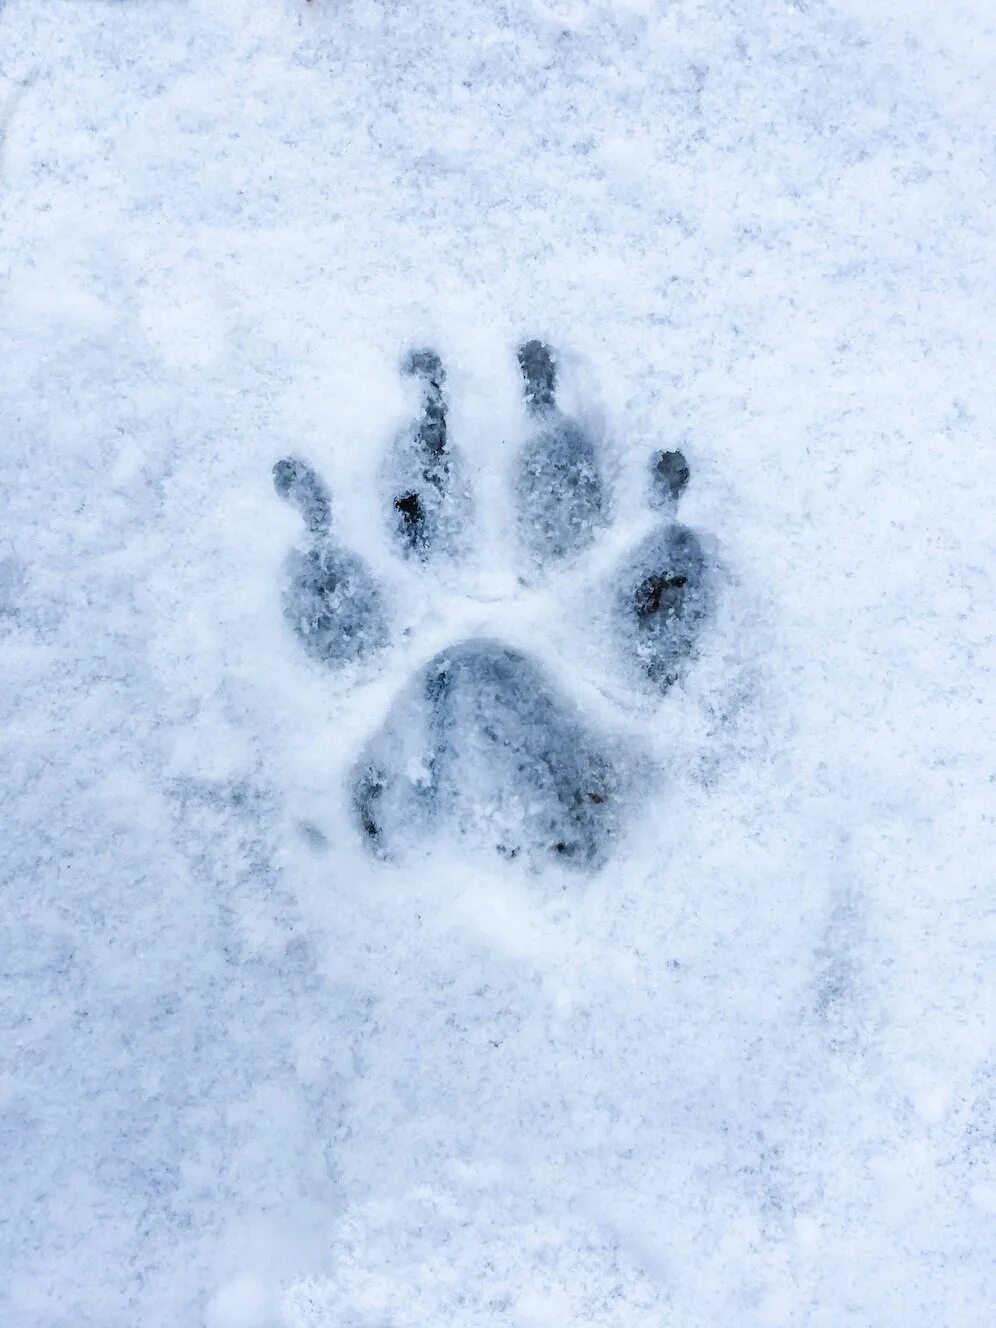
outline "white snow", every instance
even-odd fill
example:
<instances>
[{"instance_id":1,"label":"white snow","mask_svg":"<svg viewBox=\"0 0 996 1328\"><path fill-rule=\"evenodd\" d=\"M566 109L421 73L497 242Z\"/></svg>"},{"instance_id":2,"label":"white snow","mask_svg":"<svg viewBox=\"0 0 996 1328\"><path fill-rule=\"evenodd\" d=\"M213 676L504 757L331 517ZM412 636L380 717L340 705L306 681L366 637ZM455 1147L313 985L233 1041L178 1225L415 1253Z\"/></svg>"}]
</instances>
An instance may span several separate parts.
<instances>
[{"instance_id":1,"label":"white snow","mask_svg":"<svg viewBox=\"0 0 996 1328\"><path fill-rule=\"evenodd\" d=\"M993 1052L994 668L995 16L987 0L505 0L65 0L0 4L0 746L0 1322L13 1328L563 1328L809 1328L988 1328L996 1318L996 1075ZM533 651L596 723L653 748L664 765L608 866L595 876L527 872L469 842L440 842L406 867L371 862L348 815L344 774L414 669L449 643L481 630ZM680 518L713 538L728 586L689 682L656 703L625 677L605 614L616 563L649 528L640 488L651 450L680 444L693 470ZM613 488L613 527L581 570L519 596L507 481L523 427L514 345L535 334L564 351L564 402L599 431ZM398 636L382 661L336 676L307 661L280 616L280 565L300 526L271 490L271 464L291 451L309 458L332 488L337 534L382 577ZM380 506L381 459L412 404L398 359L417 344L436 345L448 365L452 428L474 472L479 543L468 567L425 576L393 559Z\"/></svg>"}]
</instances>

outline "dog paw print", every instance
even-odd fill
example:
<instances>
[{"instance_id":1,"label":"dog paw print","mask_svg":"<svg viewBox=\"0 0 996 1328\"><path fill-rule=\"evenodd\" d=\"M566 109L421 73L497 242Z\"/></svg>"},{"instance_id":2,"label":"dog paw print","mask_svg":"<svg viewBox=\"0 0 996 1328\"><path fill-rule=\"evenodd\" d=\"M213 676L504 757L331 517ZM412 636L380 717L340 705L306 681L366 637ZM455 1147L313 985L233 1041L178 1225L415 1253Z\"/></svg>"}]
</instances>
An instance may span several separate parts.
<instances>
[{"instance_id":1,"label":"dog paw print","mask_svg":"<svg viewBox=\"0 0 996 1328\"><path fill-rule=\"evenodd\" d=\"M456 636L451 645L432 654L405 682L379 729L356 758L349 791L358 832L373 855L388 860L409 856L445 826L512 859L555 860L580 869L595 869L607 860L628 798L621 763L573 696L556 684L539 651L524 651L493 635ZM582 427L558 409L556 357L546 344L534 339L518 348L527 428L512 479L518 554L524 565L513 595L526 599L545 577L576 566L609 523L609 502L600 449ZM616 571L608 621L621 667L626 662L645 688L664 694L681 678L693 655L712 600L710 568L697 534L674 519L690 470L681 451L660 451L650 461L647 489L657 524ZM361 559L336 540L333 498L315 470L299 457L287 457L272 468L276 493L300 512L305 536L287 557L282 607L288 625L311 660L335 669L384 657L398 638L390 594ZM417 350L406 358L401 371L415 381L419 402L416 417L387 450L383 470L386 532L399 559L415 566L427 596L432 593L434 559L460 564L473 540L470 467L449 433L446 371L434 350ZM570 675L569 660L556 671Z\"/></svg>"}]
</instances>

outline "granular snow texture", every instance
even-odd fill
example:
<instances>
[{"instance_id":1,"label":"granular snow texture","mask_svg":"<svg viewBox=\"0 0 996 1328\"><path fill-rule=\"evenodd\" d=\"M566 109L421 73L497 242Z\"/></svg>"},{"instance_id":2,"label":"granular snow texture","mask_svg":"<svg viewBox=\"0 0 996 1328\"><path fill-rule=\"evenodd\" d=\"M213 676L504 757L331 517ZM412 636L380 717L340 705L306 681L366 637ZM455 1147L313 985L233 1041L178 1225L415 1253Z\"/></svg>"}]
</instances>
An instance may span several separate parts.
<instances>
[{"instance_id":1,"label":"granular snow texture","mask_svg":"<svg viewBox=\"0 0 996 1328\"><path fill-rule=\"evenodd\" d=\"M15 1328L986 1328L996 1321L996 1076L993 1043L996 294L996 18L987 0L312 0L8 0L0 6L0 784L0 1322ZM405 697L428 662L475 638L515 651L531 698L509 716L551 715L620 773L613 835L581 866L511 851L516 825L545 827L544 808L462 747L450 821L414 821L399 859L372 854L354 808L357 761L387 734L395 779L432 783ZM614 609L627 561L656 528L645 485L654 452L681 448L690 470L679 511L715 568L715 600L684 675L662 695L635 666ZM595 445L606 488L597 536L557 571L530 566L516 506L516 464L530 430L515 348L533 337L557 350L560 406ZM385 613L380 647L336 670L305 650L285 617L287 557L309 537L299 513L273 493L273 463L301 456L328 485L336 545L363 562ZM440 562L400 556L392 535L391 448L419 406L403 357L421 346L437 350L473 512ZM591 787L583 815L594 825L607 794ZM515 750L546 761L548 745L524 735Z\"/></svg>"}]
</instances>

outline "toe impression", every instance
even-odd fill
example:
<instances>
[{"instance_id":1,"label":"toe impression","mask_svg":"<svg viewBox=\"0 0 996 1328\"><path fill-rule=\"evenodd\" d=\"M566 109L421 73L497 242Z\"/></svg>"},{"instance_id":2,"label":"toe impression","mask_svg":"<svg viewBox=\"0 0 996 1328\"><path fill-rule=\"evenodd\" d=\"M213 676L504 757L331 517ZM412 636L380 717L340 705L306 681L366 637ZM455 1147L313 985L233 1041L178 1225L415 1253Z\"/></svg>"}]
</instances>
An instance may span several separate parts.
<instances>
[{"instance_id":1,"label":"toe impression","mask_svg":"<svg viewBox=\"0 0 996 1328\"><path fill-rule=\"evenodd\" d=\"M528 341L519 348L518 359L524 382L525 398L534 429L518 457L515 487L520 537L533 562L540 565L574 556L590 545L603 521L605 502L602 478L595 447L576 422L563 415L556 407L556 368L552 350L539 340Z\"/></svg>"},{"instance_id":2,"label":"toe impression","mask_svg":"<svg viewBox=\"0 0 996 1328\"><path fill-rule=\"evenodd\" d=\"M385 620L380 594L371 573L363 562L333 541L331 533L331 500L329 492L316 471L300 458L288 457L276 462L271 473L276 493L300 512L310 538L306 546L292 550L285 561L285 583L282 596L283 615L307 654L319 663L337 666L354 661L377 649L385 640Z\"/></svg>"},{"instance_id":3,"label":"toe impression","mask_svg":"<svg viewBox=\"0 0 996 1328\"><path fill-rule=\"evenodd\" d=\"M709 590L706 561L699 538L693 530L672 520L678 501L688 482L690 470L682 451L662 451L655 454L650 463L650 503L666 517L637 550L624 581L619 608L627 626L627 636L645 673L660 690L665 692L678 681L693 650L709 608Z\"/></svg>"},{"instance_id":4,"label":"toe impression","mask_svg":"<svg viewBox=\"0 0 996 1328\"><path fill-rule=\"evenodd\" d=\"M402 362L402 373L418 381L420 389L419 413L414 421L398 438L389 461L391 491L392 533L399 549L404 555L426 560L435 553L452 549L465 516L459 455L449 439L447 414L446 375L440 356L433 349L421 348L410 352Z\"/></svg>"}]
</instances>

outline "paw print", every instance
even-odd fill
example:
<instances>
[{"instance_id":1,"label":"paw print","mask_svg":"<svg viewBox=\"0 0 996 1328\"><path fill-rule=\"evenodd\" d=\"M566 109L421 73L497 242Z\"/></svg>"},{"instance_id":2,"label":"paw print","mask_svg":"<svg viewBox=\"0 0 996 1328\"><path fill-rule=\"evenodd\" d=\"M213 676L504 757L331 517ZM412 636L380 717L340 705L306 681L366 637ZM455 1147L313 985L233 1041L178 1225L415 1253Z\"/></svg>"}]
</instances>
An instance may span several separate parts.
<instances>
[{"instance_id":1,"label":"paw print","mask_svg":"<svg viewBox=\"0 0 996 1328\"><path fill-rule=\"evenodd\" d=\"M556 860L580 869L595 869L607 859L628 800L623 765L571 697L557 686L539 658L490 635L469 635L433 654L405 683L382 724L354 763L350 792L357 830L373 855L386 860L405 857L446 826L511 858ZM548 345L533 339L518 349L529 434L516 459L512 486L521 570L514 595L525 598L559 567L571 569L609 523L608 497L598 447L579 424L558 409L556 359ZM616 572L608 615L620 662L650 691L666 693L684 674L709 615L712 577L698 535L674 519L690 468L681 451L660 451L650 461L648 490L657 525ZM312 661L335 668L378 660L396 640L386 592L363 561L335 540L332 497L312 466L291 456L273 466L274 488L304 519L304 542L289 554L284 571L283 608L286 621ZM401 371L416 383L419 399L417 416L386 451L383 473L387 533L399 558L415 566L429 595L433 560L460 565L471 543L473 512L469 468L449 433L446 373L436 352L420 349L407 356Z\"/></svg>"}]
</instances>

